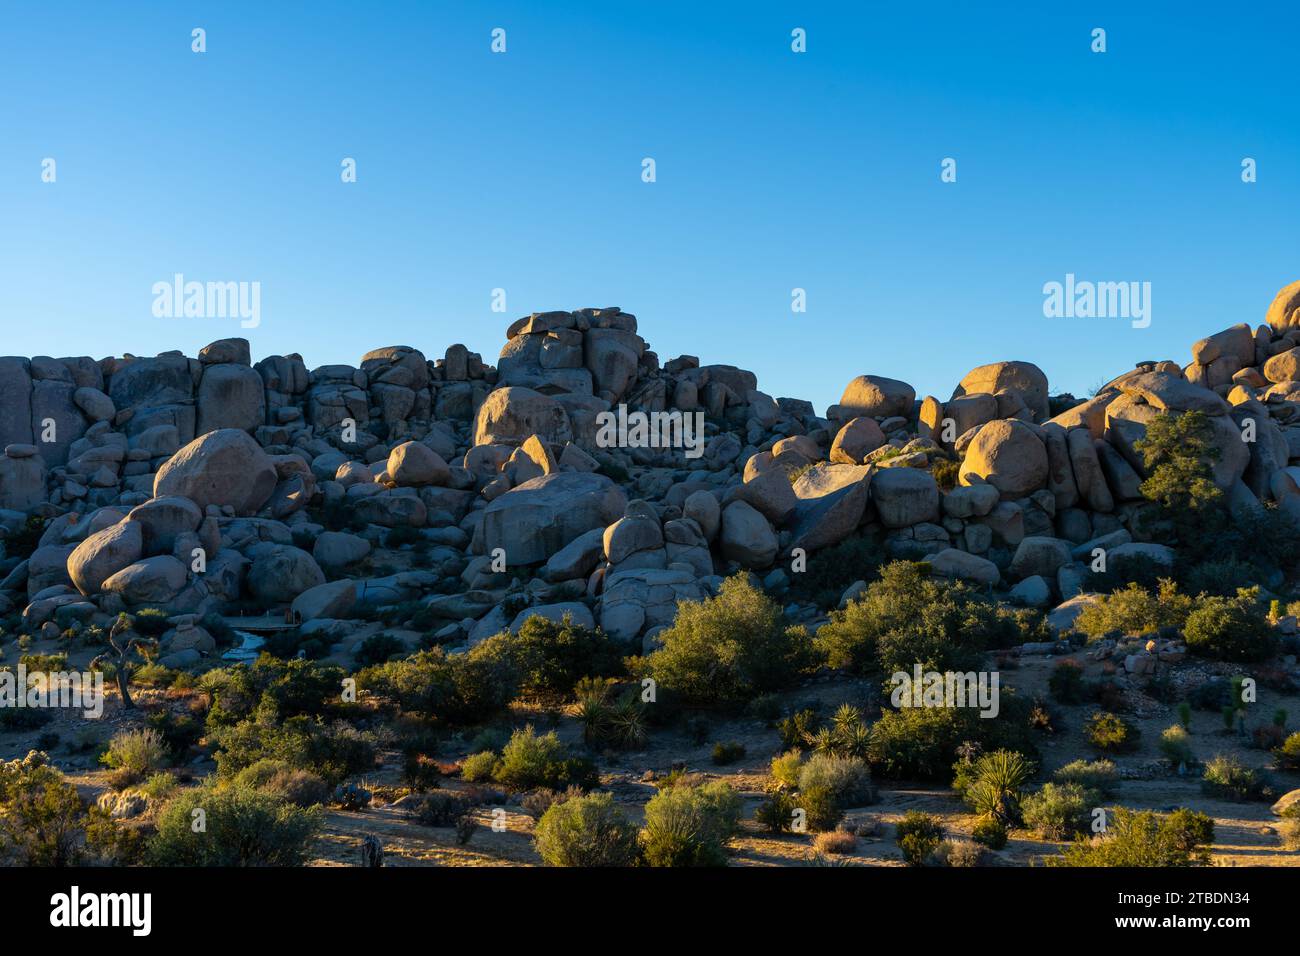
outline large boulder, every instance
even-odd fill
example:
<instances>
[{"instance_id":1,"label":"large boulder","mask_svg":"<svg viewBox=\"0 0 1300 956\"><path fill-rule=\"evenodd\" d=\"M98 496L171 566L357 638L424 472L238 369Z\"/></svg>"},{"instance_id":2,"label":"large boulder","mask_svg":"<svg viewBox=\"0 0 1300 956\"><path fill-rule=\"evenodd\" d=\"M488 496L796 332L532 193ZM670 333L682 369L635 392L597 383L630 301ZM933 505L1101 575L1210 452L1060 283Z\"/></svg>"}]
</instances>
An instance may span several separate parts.
<instances>
[{"instance_id":1,"label":"large boulder","mask_svg":"<svg viewBox=\"0 0 1300 956\"><path fill-rule=\"evenodd\" d=\"M972 394L995 394L1004 390L1010 390L1019 394L1037 422L1044 422L1050 415L1048 403L1048 381L1046 375L1035 364L1019 361L1003 361L977 367L964 376L954 391L953 399Z\"/></svg>"},{"instance_id":2,"label":"large boulder","mask_svg":"<svg viewBox=\"0 0 1300 956\"><path fill-rule=\"evenodd\" d=\"M30 373L30 361L26 358L7 356L0 358L0 448L12 444L31 444L34 438L31 409L32 380Z\"/></svg>"},{"instance_id":3,"label":"large boulder","mask_svg":"<svg viewBox=\"0 0 1300 956\"><path fill-rule=\"evenodd\" d=\"M247 432L226 428L202 435L183 447L159 469L153 485L154 496L177 495L190 499L202 510L212 505L233 507L237 515L246 516L256 513L270 497L278 481L274 462Z\"/></svg>"},{"instance_id":4,"label":"large boulder","mask_svg":"<svg viewBox=\"0 0 1300 956\"><path fill-rule=\"evenodd\" d=\"M4 453L0 458L0 509L24 512L29 511L46 500L46 469L44 459L38 454L35 446L28 444L12 443L4 447Z\"/></svg>"},{"instance_id":5,"label":"large boulder","mask_svg":"<svg viewBox=\"0 0 1300 956\"><path fill-rule=\"evenodd\" d=\"M761 513L744 501L736 500L723 509L720 537L720 548L724 557L750 569L757 569L769 567L777 554L778 540L767 520Z\"/></svg>"},{"instance_id":6,"label":"large boulder","mask_svg":"<svg viewBox=\"0 0 1300 956\"><path fill-rule=\"evenodd\" d=\"M266 423L266 403L264 382L260 374L247 364L230 364L207 365L198 388L196 433L201 434L225 428L237 429L249 432Z\"/></svg>"},{"instance_id":7,"label":"large boulder","mask_svg":"<svg viewBox=\"0 0 1300 956\"><path fill-rule=\"evenodd\" d=\"M1011 499L1023 497L1045 485L1049 471L1047 449L1034 428L1018 420L1000 419L985 424L970 443L961 466L960 481L963 485L975 483L971 478L979 478L996 487L1004 498Z\"/></svg>"},{"instance_id":8,"label":"large boulder","mask_svg":"<svg viewBox=\"0 0 1300 956\"><path fill-rule=\"evenodd\" d=\"M345 578L337 581L316 585L300 593L292 600L291 609L294 616L304 622L322 618L335 619L344 617L353 609L357 599L357 585L353 580Z\"/></svg>"},{"instance_id":9,"label":"large boulder","mask_svg":"<svg viewBox=\"0 0 1300 956\"><path fill-rule=\"evenodd\" d=\"M410 441L400 444L392 450L388 458L386 468L389 478L400 487L417 487L427 485L445 486L450 480L451 475L449 465L428 445L421 442Z\"/></svg>"},{"instance_id":10,"label":"large boulder","mask_svg":"<svg viewBox=\"0 0 1300 956\"><path fill-rule=\"evenodd\" d=\"M593 473L561 472L532 479L496 498L483 510L482 539L486 554L498 548L504 549L508 566L530 565L545 561L580 535L594 528L603 529L623 515L627 504L626 496L619 486L605 476Z\"/></svg>"},{"instance_id":11,"label":"large boulder","mask_svg":"<svg viewBox=\"0 0 1300 956\"><path fill-rule=\"evenodd\" d=\"M118 571L139 560L144 554L143 526L137 522L121 521L112 526L89 536L77 546L68 557L68 573L73 583L83 595L91 595L99 593L105 580Z\"/></svg>"},{"instance_id":12,"label":"large boulder","mask_svg":"<svg viewBox=\"0 0 1300 956\"><path fill-rule=\"evenodd\" d=\"M1300 281L1289 284L1279 291L1267 310L1265 322L1274 332L1281 333L1294 328L1300 328Z\"/></svg>"},{"instance_id":13,"label":"large boulder","mask_svg":"<svg viewBox=\"0 0 1300 956\"><path fill-rule=\"evenodd\" d=\"M1001 576L997 565L985 558L949 547L926 559L934 573L947 578L965 580L987 586L995 586L999 581Z\"/></svg>"},{"instance_id":14,"label":"large boulder","mask_svg":"<svg viewBox=\"0 0 1300 956\"><path fill-rule=\"evenodd\" d=\"M792 547L810 552L835 545L853 533L861 522L868 503L870 482L875 471L871 466L818 463L800 476L793 486L798 502L792 521L793 540Z\"/></svg>"},{"instance_id":15,"label":"large boulder","mask_svg":"<svg viewBox=\"0 0 1300 956\"><path fill-rule=\"evenodd\" d=\"M172 495L155 498L132 509L127 516L127 521L138 525L143 535L144 553L150 555L170 553L178 535L197 530L204 517L198 506L186 498Z\"/></svg>"},{"instance_id":16,"label":"large boulder","mask_svg":"<svg viewBox=\"0 0 1300 956\"><path fill-rule=\"evenodd\" d=\"M326 531L317 536L313 546L313 557L323 569L338 571L365 558L371 552L371 543L365 539L352 533Z\"/></svg>"},{"instance_id":17,"label":"large boulder","mask_svg":"<svg viewBox=\"0 0 1300 956\"><path fill-rule=\"evenodd\" d=\"M1008 572L1010 579L1016 580L1035 575L1050 579L1054 579L1059 568L1070 563L1072 559L1070 542L1062 539L1040 536L1028 536L1021 541L1012 559Z\"/></svg>"},{"instance_id":18,"label":"large boulder","mask_svg":"<svg viewBox=\"0 0 1300 956\"><path fill-rule=\"evenodd\" d=\"M886 437L874 419L866 417L857 417L847 422L838 432L832 444L829 455L830 462L856 465L861 464L866 455L886 444Z\"/></svg>"},{"instance_id":19,"label":"large boulder","mask_svg":"<svg viewBox=\"0 0 1300 956\"><path fill-rule=\"evenodd\" d=\"M570 420L562 405L554 399L528 388L515 386L494 389L484 400L475 419L474 445L495 444L520 445L535 433L543 441L561 445L573 438Z\"/></svg>"},{"instance_id":20,"label":"large boulder","mask_svg":"<svg viewBox=\"0 0 1300 956\"><path fill-rule=\"evenodd\" d=\"M905 382L876 375L862 375L856 377L846 386L834 417L847 421L857 417L875 417L910 416L915 399L915 389Z\"/></svg>"},{"instance_id":21,"label":"large boulder","mask_svg":"<svg viewBox=\"0 0 1300 956\"><path fill-rule=\"evenodd\" d=\"M777 468L757 474L737 487L734 492L737 498L750 504L775 525L780 525L786 522L797 506L798 500L784 471Z\"/></svg>"},{"instance_id":22,"label":"large boulder","mask_svg":"<svg viewBox=\"0 0 1300 956\"><path fill-rule=\"evenodd\" d=\"M172 556L164 555L144 559L128 565L103 581L100 589L106 593L117 594L129 605L166 605L178 596L187 583L187 573L185 565Z\"/></svg>"},{"instance_id":23,"label":"large boulder","mask_svg":"<svg viewBox=\"0 0 1300 956\"><path fill-rule=\"evenodd\" d=\"M936 481L929 472L911 468L899 467L880 470L871 478L870 497L875 504L882 526L892 529L907 527L918 523L936 521L939 516L940 494Z\"/></svg>"},{"instance_id":24,"label":"large boulder","mask_svg":"<svg viewBox=\"0 0 1300 956\"><path fill-rule=\"evenodd\" d=\"M299 596L310 589L325 583L325 576L312 555L296 547L288 545L267 543L255 546L249 553L253 560L248 576L248 587L254 597L267 604L280 604L292 602Z\"/></svg>"},{"instance_id":25,"label":"large boulder","mask_svg":"<svg viewBox=\"0 0 1300 956\"><path fill-rule=\"evenodd\" d=\"M633 641L649 629L672 623L676 615L678 601L700 601L705 596L695 574L684 570L639 568L615 571L606 578L601 603L600 626L610 637L623 642Z\"/></svg>"}]
</instances>

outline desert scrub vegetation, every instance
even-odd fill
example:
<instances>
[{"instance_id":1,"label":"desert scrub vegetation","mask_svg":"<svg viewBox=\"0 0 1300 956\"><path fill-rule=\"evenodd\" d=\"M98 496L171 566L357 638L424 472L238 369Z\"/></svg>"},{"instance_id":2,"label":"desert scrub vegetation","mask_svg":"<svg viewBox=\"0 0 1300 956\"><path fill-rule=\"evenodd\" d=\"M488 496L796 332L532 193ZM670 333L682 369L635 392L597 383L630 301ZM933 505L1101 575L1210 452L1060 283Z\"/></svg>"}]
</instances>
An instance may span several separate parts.
<instances>
[{"instance_id":1,"label":"desert scrub vegetation","mask_svg":"<svg viewBox=\"0 0 1300 956\"><path fill-rule=\"evenodd\" d=\"M1238 757L1219 755L1206 762L1202 779L1202 789L1207 794L1216 797L1243 801L1272 799L1273 791L1267 779L1258 770L1247 767Z\"/></svg>"},{"instance_id":2,"label":"desert scrub vegetation","mask_svg":"<svg viewBox=\"0 0 1300 956\"><path fill-rule=\"evenodd\" d=\"M1259 588L1239 590L1235 597L1206 596L1200 599L1196 608L1188 616L1184 626L1184 635L1189 652L1214 659L1245 662L1267 660L1277 652L1277 641L1267 619L1259 594Z\"/></svg>"},{"instance_id":3,"label":"desert scrub vegetation","mask_svg":"<svg viewBox=\"0 0 1300 956\"><path fill-rule=\"evenodd\" d=\"M1128 753L1136 750L1139 745L1140 732L1136 726L1113 713L1098 710L1087 721L1084 729L1087 742L1099 751L1114 753Z\"/></svg>"},{"instance_id":4,"label":"desert scrub vegetation","mask_svg":"<svg viewBox=\"0 0 1300 956\"><path fill-rule=\"evenodd\" d=\"M1214 839L1213 821L1207 815L1184 809L1166 815L1117 807L1110 815L1106 829L1102 834L1076 837L1075 842L1058 854L1044 858L1045 865L1069 867L1190 867L1210 864L1207 847Z\"/></svg>"},{"instance_id":5,"label":"desert scrub vegetation","mask_svg":"<svg viewBox=\"0 0 1300 956\"><path fill-rule=\"evenodd\" d=\"M1088 826L1099 795L1094 791L1090 791L1075 782L1062 784L1047 782L1035 793L1027 795L1023 802L1023 820L1025 825L1046 839L1061 840L1084 831Z\"/></svg>"},{"instance_id":6,"label":"desert scrub vegetation","mask_svg":"<svg viewBox=\"0 0 1300 956\"><path fill-rule=\"evenodd\" d=\"M1181 629L1195 606L1195 600L1179 591L1175 580L1167 578L1160 580L1153 592L1134 582L1101 597L1081 611L1075 621L1074 628L1094 640L1111 633L1138 635L1154 633L1165 627Z\"/></svg>"},{"instance_id":7,"label":"desert scrub vegetation","mask_svg":"<svg viewBox=\"0 0 1300 956\"><path fill-rule=\"evenodd\" d=\"M685 703L700 707L737 708L759 695L786 686L813 666L812 639L804 627L787 625L779 605L740 573L724 581L718 595L700 602L681 602L675 621L661 636L662 648L635 662L636 675L655 679L657 685L676 694Z\"/></svg>"},{"instance_id":8,"label":"desert scrub vegetation","mask_svg":"<svg viewBox=\"0 0 1300 956\"><path fill-rule=\"evenodd\" d=\"M786 596L794 600L811 602L822 608L835 608L848 587L858 580L872 580L884 562L884 548L877 535L857 534L818 552L817 558L803 573L795 575Z\"/></svg>"},{"instance_id":9,"label":"desert scrub vegetation","mask_svg":"<svg viewBox=\"0 0 1300 956\"><path fill-rule=\"evenodd\" d=\"M868 762L878 777L922 779L949 782L963 745L974 744L981 751L1004 749L1018 752L1035 761L1038 757L1030 720L1032 705L1004 689L1000 696L1000 713L998 719L982 719L973 708L912 707L885 711L872 726Z\"/></svg>"},{"instance_id":10,"label":"desert scrub vegetation","mask_svg":"<svg viewBox=\"0 0 1300 956\"><path fill-rule=\"evenodd\" d=\"M1092 790L1104 797L1113 795L1118 788L1120 780L1117 767L1113 761L1105 759L1091 761L1080 759L1068 763L1053 773L1053 780L1059 784L1077 784L1087 790Z\"/></svg>"},{"instance_id":11,"label":"desert scrub vegetation","mask_svg":"<svg viewBox=\"0 0 1300 956\"><path fill-rule=\"evenodd\" d=\"M878 797L865 761L855 757L840 757L828 754L815 753L798 769L796 806L805 810L807 827L814 831L826 831L836 827L847 809L874 803Z\"/></svg>"},{"instance_id":12,"label":"desert scrub vegetation","mask_svg":"<svg viewBox=\"0 0 1300 956\"><path fill-rule=\"evenodd\" d=\"M553 802L541 815L535 829L535 847L547 866L569 867L619 867L636 865L641 857L637 829L614 803L610 793L594 793Z\"/></svg>"},{"instance_id":13,"label":"desert scrub vegetation","mask_svg":"<svg viewBox=\"0 0 1300 956\"><path fill-rule=\"evenodd\" d=\"M145 860L153 866L299 866L308 861L311 848L322 827L322 815L319 808L304 809L268 792L234 785L220 786L211 780L203 786L182 792L167 803L158 816L157 831L146 849ZM202 811L205 830L194 832L195 811Z\"/></svg>"},{"instance_id":14,"label":"desert scrub vegetation","mask_svg":"<svg viewBox=\"0 0 1300 956\"><path fill-rule=\"evenodd\" d=\"M908 811L896 826L896 840L905 862L910 866L921 866L926 864L942 842L946 832L938 817L916 811Z\"/></svg>"},{"instance_id":15,"label":"desert scrub vegetation","mask_svg":"<svg viewBox=\"0 0 1300 956\"><path fill-rule=\"evenodd\" d=\"M645 824L640 835L645 864L654 867L709 867L726 865L726 845L738 826L742 801L729 785L720 780L702 784L679 783L660 790L645 806Z\"/></svg>"},{"instance_id":16,"label":"desert scrub vegetation","mask_svg":"<svg viewBox=\"0 0 1300 956\"><path fill-rule=\"evenodd\" d=\"M214 731L211 736L216 749L214 755L220 777L227 778L264 759L280 761L294 768L317 774L330 784L335 785L352 775L372 769L375 763L376 750L372 736L341 721L329 723L303 715L292 717L279 723L246 720Z\"/></svg>"},{"instance_id":17,"label":"desert scrub vegetation","mask_svg":"<svg viewBox=\"0 0 1300 956\"><path fill-rule=\"evenodd\" d=\"M162 766L167 756L161 733L152 729L139 729L130 731L120 731L112 737L105 751L100 758L100 762L114 771L113 782L119 789L144 779L148 774Z\"/></svg>"},{"instance_id":18,"label":"desert scrub vegetation","mask_svg":"<svg viewBox=\"0 0 1300 956\"><path fill-rule=\"evenodd\" d=\"M961 760L954 770L954 788L970 808L984 818L993 819L1007 826L1017 823L1021 814L1020 803L1023 789L1036 773L1035 764L1020 753L1008 750L997 750L979 756L972 760Z\"/></svg>"},{"instance_id":19,"label":"desert scrub vegetation","mask_svg":"<svg viewBox=\"0 0 1300 956\"><path fill-rule=\"evenodd\" d=\"M814 645L829 666L864 674L910 673L918 662L924 671L978 671L988 649L1014 646L1032 640L1046 639L1045 625L1038 613L1004 608L963 582L931 577L926 564L896 560L881 569L881 576L843 609L832 611L829 622L818 630Z\"/></svg>"},{"instance_id":20,"label":"desert scrub vegetation","mask_svg":"<svg viewBox=\"0 0 1300 956\"><path fill-rule=\"evenodd\" d=\"M55 768L49 765L47 754L32 750L25 758L0 763L0 863L7 865L53 867L102 864L126 865L135 862L140 851L138 834L121 826L99 807L86 805L73 785Z\"/></svg>"},{"instance_id":21,"label":"desert scrub vegetation","mask_svg":"<svg viewBox=\"0 0 1300 956\"><path fill-rule=\"evenodd\" d=\"M531 724L514 732L502 751L501 760L493 762L492 777L494 781L512 790L525 790L543 787L554 790L563 790L571 785L590 790L599 784L599 776L594 764L588 758L572 756L554 731L538 736Z\"/></svg>"},{"instance_id":22,"label":"desert scrub vegetation","mask_svg":"<svg viewBox=\"0 0 1300 956\"><path fill-rule=\"evenodd\" d=\"M284 761L272 759L262 759L235 774L232 784L236 789L260 791L282 799L296 806L304 808L324 804L330 800L332 789L324 779L309 771L296 768Z\"/></svg>"}]
</instances>

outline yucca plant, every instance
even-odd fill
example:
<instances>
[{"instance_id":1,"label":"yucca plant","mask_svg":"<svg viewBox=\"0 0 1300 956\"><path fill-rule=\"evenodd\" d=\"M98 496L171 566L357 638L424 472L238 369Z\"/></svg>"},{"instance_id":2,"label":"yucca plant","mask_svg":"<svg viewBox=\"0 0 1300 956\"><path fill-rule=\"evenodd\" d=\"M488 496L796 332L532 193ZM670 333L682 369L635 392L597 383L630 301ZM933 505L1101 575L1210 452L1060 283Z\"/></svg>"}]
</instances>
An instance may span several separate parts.
<instances>
[{"instance_id":1,"label":"yucca plant","mask_svg":"<svg viewBox=\"0 0 1300 956\"><path fill-rule=\"evenodd\" d=\"M966 801L977 813L1007 825L1016 822L1020 814L1020 793L1036 771L1035 765L1021 754L1015 751L999 750L979 757L972 770L972 782L966 790Z\"/></svg>"}]
</instances>

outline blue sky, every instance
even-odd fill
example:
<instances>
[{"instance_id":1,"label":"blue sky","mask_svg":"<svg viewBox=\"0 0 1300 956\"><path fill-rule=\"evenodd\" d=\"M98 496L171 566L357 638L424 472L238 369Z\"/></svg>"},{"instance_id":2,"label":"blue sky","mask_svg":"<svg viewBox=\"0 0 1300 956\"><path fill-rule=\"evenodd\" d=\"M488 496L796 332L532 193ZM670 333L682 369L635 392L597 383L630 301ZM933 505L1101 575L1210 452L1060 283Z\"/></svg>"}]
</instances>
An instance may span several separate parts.
<instances>
[{"instance_id":1,"label":"blue sky","mask_svg":"<svg viewBox=\"0 0 1300 956\"><path fill-rule=\"evenodd\" d=\"M348 361L379 345L412 344L433 357L460 340L494 363L509 320L536 310L616 305L639 315L642 334L665 360L683 352L755 370L765 392L812 399L822 411L857 373L887 374L943 398L973 365L1009 358L1038 362L1056 389L1082 393L1145 358L1188 360L1191 341L1238 321L1259 324L1276 289L1300 276L1300 106L1295 5L1099 4L923 4L655 3L3 3L0 7L0 352L8 354L151 354L244 333L258 356L299 351L310 366ZM233 319L154 318L151 287L180 271L189 279L262 283L262 325L244 332ZM1152 325L1136 330L1124 319L1044 319L1042 286L1069 273L1082 279L1152 283ZM357 159L358 183L340 183L342 157ZM808 53L790 52L791 28L807 29ZM808 312L790 312L791 288L807 289ZM207 53L190 52L191 28L207 29ZM1242 158L1257 159L1259 182L1241 183ZM507 54L490 53L492 28L507 30ZM957 159L957 183L939 181L942 158ZM1090 52L1092 28L1107 29L1107 53ZM40 182L43 158L57 160L57 183ZM642 158L657 160L657 183L641 182ZM492 289L506 289L508 313L491 312Z\"/></svg>"}]
</instances>

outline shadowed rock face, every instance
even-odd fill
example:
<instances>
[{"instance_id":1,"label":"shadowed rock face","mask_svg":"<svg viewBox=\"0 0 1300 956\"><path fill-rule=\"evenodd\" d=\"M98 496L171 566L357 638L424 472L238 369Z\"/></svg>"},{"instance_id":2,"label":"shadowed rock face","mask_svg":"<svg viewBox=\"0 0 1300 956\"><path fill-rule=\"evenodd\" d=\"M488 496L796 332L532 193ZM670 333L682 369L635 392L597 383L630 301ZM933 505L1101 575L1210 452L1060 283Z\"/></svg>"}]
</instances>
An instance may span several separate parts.
<instances>
[{"instance_id":1,"label":"shadowed rock face","mask_svg":"<svg viewBox=\"0 0 1300 956\"><path fill-rule=\"evenodd\" d=\"M29 560L2 559L0 612L32 607L29 620L110 622L116 611L154 600L174 613L207 613L244 601L275 615L295 605L320 640L348 648L357 613L419 600L441 622L438 642L457 649L537 613L597 622L632 648L652 647L681 600L699 600L736 570L754 571L777 596L785 596L799 563L860 535L876 536L891 557L930 558L933 571L1042 606L1074 597L1086 584L1093 547L1165 565L1174 557L1153 545L1140 485L1148 470L1138 443L1161 416L1204 413L1218 454L1211 473L1234 507L1267 521L1300 514L1300 289L1300 282L1281 291L1260 326L1239 323L1194 342L1189 363L1144 361L1081 403L1050 395L1044 370L1028 361L996 362L970 370L946 402L880 374L856 375L824 417L805 401L763 393L753 372L687 355L661 362L632 316L616 307L535 313L511 323L496 369L460 344L436 358L405 344L374 349L352 364L308 368L299 354L252 359L246 339L221 339L192 359L173 351L150 358L0 358L0 526L12 534L32 515L49 520ZM699 445L637 442L630 426L610 441L603 415L622 404L624 413L700 415ZM178 652L210 654L208 642L191 640ZM523 587L512 572L524 566L540 571Z\"/></svg>"}]
</instances>

